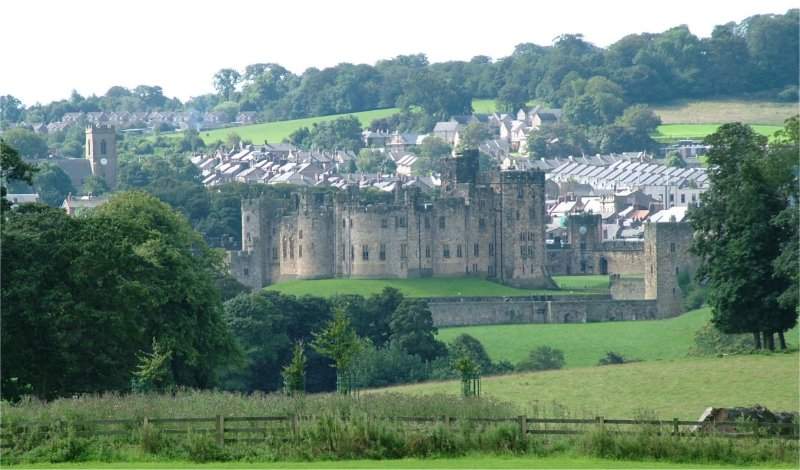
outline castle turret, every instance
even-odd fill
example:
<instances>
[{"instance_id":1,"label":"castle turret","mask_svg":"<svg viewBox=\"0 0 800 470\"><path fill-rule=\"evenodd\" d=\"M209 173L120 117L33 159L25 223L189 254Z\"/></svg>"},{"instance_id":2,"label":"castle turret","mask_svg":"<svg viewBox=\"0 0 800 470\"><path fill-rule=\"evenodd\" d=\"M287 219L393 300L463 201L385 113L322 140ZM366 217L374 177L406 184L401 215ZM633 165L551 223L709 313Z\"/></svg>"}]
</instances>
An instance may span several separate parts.
<instances>
[{"instance_id":1,"label":"castle turret","mask_svg":"<svg viewBox=\"0 0 800 470\"><path fill-rule=\"evenodd\" d=\"M645 267L645 299L657 299L657 312L660 317L674 316L683 312L683 296L678 280L685 276L688 281L696 270L697 260L689 251L691 245L693 232L690 224L673 222L659 223L650 222L645 225L644 259Z\"/></svg>"}]
</instances>

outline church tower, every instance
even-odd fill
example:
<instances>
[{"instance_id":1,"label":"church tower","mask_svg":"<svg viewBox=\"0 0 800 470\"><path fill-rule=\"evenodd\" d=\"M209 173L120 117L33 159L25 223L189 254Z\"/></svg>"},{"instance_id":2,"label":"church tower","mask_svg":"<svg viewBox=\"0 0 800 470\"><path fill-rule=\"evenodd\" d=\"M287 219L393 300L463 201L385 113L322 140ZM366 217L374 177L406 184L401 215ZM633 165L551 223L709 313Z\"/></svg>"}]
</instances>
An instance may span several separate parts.
<instances>
[{"instance_id":1,"label":"church tower","mask_svg":"<svg viewBox=\"0 0 800 470\"><path fill-rule=\"evenodd\" d=\"M86 128L86 138L85 147L86 157L90 162L92 175L104 179L110 189L115 189L117 181L117 170L118 164L117 157L115 128L113 126L91 125Z\"/></svg>"}]
</instances>

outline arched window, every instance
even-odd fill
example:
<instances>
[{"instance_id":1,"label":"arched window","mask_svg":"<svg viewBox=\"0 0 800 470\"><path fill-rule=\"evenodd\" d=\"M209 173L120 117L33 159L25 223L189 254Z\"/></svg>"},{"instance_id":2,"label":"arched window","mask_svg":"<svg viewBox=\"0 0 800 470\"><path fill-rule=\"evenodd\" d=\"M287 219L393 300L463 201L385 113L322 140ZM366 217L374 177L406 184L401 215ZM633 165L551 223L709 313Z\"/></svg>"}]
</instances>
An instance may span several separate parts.
<instances>
[{"instance_id":1,"label":"arched window","mask_svg":"<svg viewBox=\"0 0 800 470\"><path fill-rule=\"evenodd\" d=\"M106 155L106 142L105 140L101 140L100 147L100 151L101 155Z\"/></svg>"}]
</instances>

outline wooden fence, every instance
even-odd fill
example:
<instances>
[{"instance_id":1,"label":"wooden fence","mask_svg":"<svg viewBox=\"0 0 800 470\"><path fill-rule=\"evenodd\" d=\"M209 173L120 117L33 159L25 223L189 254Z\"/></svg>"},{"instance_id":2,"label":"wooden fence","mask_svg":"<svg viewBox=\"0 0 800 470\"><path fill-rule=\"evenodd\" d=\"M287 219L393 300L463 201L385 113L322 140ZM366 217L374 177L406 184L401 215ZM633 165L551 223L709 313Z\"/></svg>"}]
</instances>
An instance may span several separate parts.
<instances>
[{"instance_id":1,"label":"wooden fence","mask_svg":"<svg viewBox=\"0 0 800 470\"><path fill-rule=\"evenodd\" d=\"M519 427L520 432L526 435L575 435L601 428L614 432L625 433L641 432L645 429L664 435L687 436L701 436L714 435L730 437L774 437L796 439L800 436L800 423L717 422L687 421L676 418L669 420L608 419L600 416L592 419L554 418L540 418L527 416L471 418L445 416L425 417L391 417L369 416L369 420L381 420L418 427L441 425L452 426L465 422L480 425L510 424ZM73 431L82 437L103 436L133 436L135 432L150 429L169 434L211 433L219 445L234 441L261 442L272 436L293 435L322 418L318 416L289 416L225 417L217 414L217 417L120 419L48 422L3 423L0 429L0 447L8 447L8 441L15 433L47 430L61 432Z\"/></svg>"}]
</instances>

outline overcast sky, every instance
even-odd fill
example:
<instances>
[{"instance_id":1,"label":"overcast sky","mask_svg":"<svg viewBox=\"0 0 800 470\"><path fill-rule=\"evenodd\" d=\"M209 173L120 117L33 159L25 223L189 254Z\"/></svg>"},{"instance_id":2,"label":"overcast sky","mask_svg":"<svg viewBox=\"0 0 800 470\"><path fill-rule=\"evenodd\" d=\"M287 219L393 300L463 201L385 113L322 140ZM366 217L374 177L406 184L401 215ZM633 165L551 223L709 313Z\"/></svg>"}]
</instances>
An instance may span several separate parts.
<instances>
[{"instance_id":1,"label":"overcast sky","mask_svg":"<svg viewBox=\"0 0 800 470\"><path fill-rule=\"evenodd\" d=\"M0 52L3 62L0 72L0 95L13 94L27 105L68 97L73 88L82 94L103 94L113 85L133 87L139 84L161 85L166 95L183 99L212 91L212 75L221 68L230 67L242 70L248 63L276 62L298 73L311 66L321 68L342 62L369 63L401 54L426 53L430 61L466 60L478 54L497 58L509 55L517 43L528 42L546 45L562 33L582 33L587 40L603 48L629 33L660 32L678 24L687 24L695 35L709 36L714 25L741 20L754 14L780 13L797 6L797 0L677 0L667 1L623 0L489 1L445 0L359 1L237 0L199 1L157 0L2 0L0 10L3 20L0 30Z\"/></svg>"}]
</instances>

